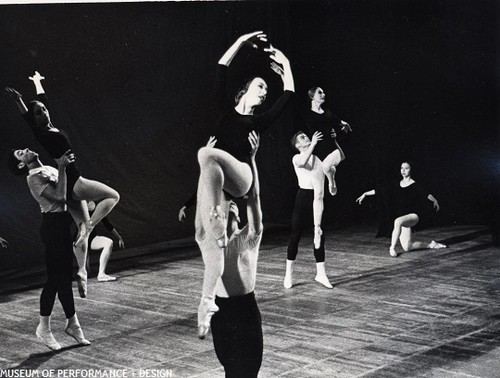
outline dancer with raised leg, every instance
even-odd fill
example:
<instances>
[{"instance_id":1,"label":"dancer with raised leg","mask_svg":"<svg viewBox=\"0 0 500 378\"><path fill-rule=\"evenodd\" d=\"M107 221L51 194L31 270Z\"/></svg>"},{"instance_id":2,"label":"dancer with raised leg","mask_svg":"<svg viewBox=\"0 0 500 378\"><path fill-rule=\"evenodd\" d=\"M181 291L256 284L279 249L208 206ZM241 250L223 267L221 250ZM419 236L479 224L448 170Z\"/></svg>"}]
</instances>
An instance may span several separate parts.
<instances>
[{"instance_id":1,"label":"dancer with raised leg","mask_svg":"<svg viewBox=\"0 0 500 378\"><path fill-rule=\"evenodd\" d=\"M325 266L325 237L321 228L321 220L323 211L324 181L325 176L322 166L322 161L316 156L313 153L318 143L323 137L322 133L317 131L312 135L312 140L304 133L300 131L293 136L291 142L293 147L299 151L292 159L293 166L297 176L299 188L296 197L291 224L291 234L288 246L287 253L286 269L284 281L284 287L290 289L293 285L293 268L298 251L298 246L304 229L308 227L312 215L315 229L314 238L314 255L316 262L317 273L315 279L319 283L328 288L332 288L327 276Z\"/></svg>"},{"instance_id":2,"label":"dancer with raised leg","mask_svg":"<svg viewBox=\"0 0 500 378\"><path fill-rule=\"evenodd\" d=\"M237 378L246 377L257 377L261 365L263 352L263 340L261 315L256 300L254 292L256 282L257 264L259 251L263 230L259 179L255 159L259 144L259 137L257 133L253 132L248 136L251 147L250 164L253 176L253 184L248 196L246 206L248 223L240 229L238 225L240 220L238 207L234 202L230 201L228 216L228 244L224 254L224 268L222 276L218 279L215 302L219 309L211 319L211 327L215 352L225 371L225 376ZM208 324L204 324L199 336L203 338L208 330ZM203 239L210 243L210 238Z\"/></svg>"},{"instance_id":3,"label":"dancer with raised leg","mask_svg":"<svg viewBox=\"0 0 500 378\"><path fill-rule=\"evenodd\" d=\"M343 151L339 146L336 139L336 135L335 126L339 126L344 133L352 132L350 125L336 116L328 109L323 109L322 105L324 104L326 95L322 88L318 87L313 87L308 91L308 95L311 101L311 106L305 117L304 121L310 137L316 131L320 132L325 136L330 135L334 143L330 143L326 140L315 149L315 154L322 162L322 168L324 173L328 179L328 183L329 191L332 196L336 195L337 191L335 177L337 166L345 159L345 155Z\"/></svg>"},{"instance_id":4,"label":"dancer with raised leg","mask_svg":"<svg viewBox=\"0 0 500 378\"><path fill-rule=\"evenodd\" d=\"M200 326L209 323L211 317L217 310L214 300L216 284L224 270L224 250L227 245L227 236L226 229L229 204L225 197L243 197L250 189L254 178L249 164L251 147L248 140L248 134L253 130L262 133L274 122L294 93L294 83L289 61L283 53L272 46L264 49L272 61L271 68L280 75L283 82L283 93L270 109L260 114L254 114L255 109L265 101L267 94L267 84L262 78L256 77L246 82L238 92L232 104L228 103L226 93L226 81L227 69L242 46L247 45L256 46L251 39L266 41L266 35L259 31L241 36L224 54L219 61L217 72L217 97L223 109L215 135L217 139L217 147L202 147L197 154L200 167L200 176L197 194L197 204L195 225L197 241L209 237L214 243L200 244L205 267L201 302L198 311L198 321Z\"/></svg>"},{"instance_id":5,"label":"dancer with raised leg","mask_svg":"<svg viewBox=\"0 0 500 378\"><path fill-rule=\"evenodd\" d=\"M84 336L76 313L72 289L72 237L70 228L73 221L67 210L66 203L67 185L66 168L76 160L71 151L66 151L59 159L58 171L52 167L42 165L36 153L26 148L13 151L8 157L8 165L11 172L17 175L27 174L27 181L31 194L38 203L42 213L42 222L40 230L41 239L45 247L45 257L47 273L47 280L43 288L40 298L40 320L36 332L37 338L52 350L58 350L62 348L52 334L50 320L56 296L57 295L67 318L65 332L76 340L80 345L90 345L90 343Z\"/></svg>"},{"instance_id":6,"label":"dancer with raised leg","mask_svg":"<svg viewBox=\"0 0 500 378\"><path fill-rule=\"evenodd\" d=\"M94 226L98 223L112 210L119 200L119 194L115 190L100 182L82 177L75 163L70 163L67 168L68 183L67 188L67 198L69 210L79 228L79 234L75 243L74 251L79 267L78 280L80 296L85 297L86 293L87 272L85 266L87 255L88 238ZM48 109L48 100L41 82L45 78L37 72L30 79L34 83L38 99L25 104L20 93L12 88L6 88L6 92L14 99L23 117L29 125L38 141L49 154L57 162L64 153L72 148L68 134L64 131L53 126ZM95 201L97 205L95 211L90 218L86 201Z\"/></svg>"},{"instance_id":7,"label":"dancer with raised leg","mask_svg":"<svg viewBox=\"0 0 500 378\"><path fill-rule=\"evenodd\" d=\"M396 201L397 214L394 223L394 227L392 232L391 241L389 252L392 257L399 256L395 249L398 239L402 247L405 252L417 249L435 249L446 248L446 245L437 242L433 240L429 243L414 241L412 235L412 227L416 226L420 219L420 215L423 210L422 202L426 199L432 202L435 210L439 211L440 208L437 200L431 193L426 193L422 187L411 177L411 165L407 162L402 162L400 170L402 178L399 183L395 188L394 197ZM371 196L376 194L374 189L365 192L355 200L361 205L366 196Z\"/></svg>"}]
</instances>

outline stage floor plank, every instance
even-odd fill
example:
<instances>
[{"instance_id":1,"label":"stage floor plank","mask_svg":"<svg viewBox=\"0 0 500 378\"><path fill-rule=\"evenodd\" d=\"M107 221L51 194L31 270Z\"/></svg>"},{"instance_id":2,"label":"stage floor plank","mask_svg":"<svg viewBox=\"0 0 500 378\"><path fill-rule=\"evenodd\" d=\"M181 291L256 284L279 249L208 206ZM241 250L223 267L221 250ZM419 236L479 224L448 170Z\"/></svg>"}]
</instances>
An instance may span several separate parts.
<instances>
[{"instance_id":1,"label":"stage floor plank","mask_svg":"<svg viewBox=\"0 0 500 378\"><path fill-rule=\"evenodd\" d=\"M315 270L310 237L303 237L294 271L294 287L288 290L282 288L288 234L278 233L266 236L261 249L256 292L263 320L264 338L264 358L259 377L395 377L473 377L492 378L500 376L500 249L491 245L491 236L483 226L451 226L424 230L416 234L420 240L434 239L450 245L446 249L407 252L393 259L388 254L389 239L375 238L371 228L351 228L332 230L327 233L327 271L335 289L329 290L314 282ZM203 269L201 257L194 249L182 258L173 259L171 252L143 255L125 262L111 261L109 270L120 277L116 282L98 283L95 278L89 280L89 298L80 300L75 287L76 308L86 336L93 344L88 347L75 346L74 341L64 334L64 314L57 301L52 322L53 334L64 347L60 352L51 352L35 340L40 289L25 290L1 296L0 340L0 368L21 370L68 369L99 370L125 369L130 377L139 377L140 369L174 377L223 377L224 373L214 353L211 335L200 341L196 336L196 312L200 294Z\"/></svg>"}]
</instances>

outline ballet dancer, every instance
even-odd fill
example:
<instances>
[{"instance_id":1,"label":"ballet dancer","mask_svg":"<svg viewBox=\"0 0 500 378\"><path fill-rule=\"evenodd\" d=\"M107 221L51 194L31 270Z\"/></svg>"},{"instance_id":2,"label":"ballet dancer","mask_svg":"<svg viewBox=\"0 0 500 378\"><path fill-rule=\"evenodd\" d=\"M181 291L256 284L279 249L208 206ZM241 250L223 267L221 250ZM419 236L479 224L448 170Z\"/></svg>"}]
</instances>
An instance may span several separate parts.
<instances>
[{"instance_id":1,"label":"ballet dancer","mask_svg":"<svg viewBox=\"0 0 500 378\"><path fill-rule=\"evenodd\" d=\"M96 225L89 237L89 245L91 250L101 251L99 261L99 271L96 279L100 282L105 282L114 281L118 278L106 274L106 268L113 249L114 243L112 239L102 235L97 232L98 225ZM125 246L122 236L120 234L109 220L108 217L104 217L100 223L106 230L117 238L118 242L118 247L124 250ZM94 201L88 201L88 207L90 215L95 209L96 206Z\"/></svg>"},{"instance_id":2,"label":"ballet dancer","mask_svg":"<svg viewBox=\"0 0 500 378\"><path fill-rule=\"evenodd\" d=\"M5 248L9 247L8 246L8 242L4 239L0 237L0 247Z\"/></svg>"},{"instance_id":3,"label":"ballet dancer","mask_svg":"<svg viewBox=\"0 0 500 378\"><path fill-rule=\"evenodd\" d=\"M238 225L240 221L238 206L230 200L228 216L228 245L224 252L224 268L222 276L218 279L215 303L219 309L211 319L211 323L202 323L198 334L203 339L208 331L208 326L211 325L214 347L217 356L224 368L226 377L257 377L261 365L263 352L263 341L261 316L254 293L256 278L258 257L263 231L259 178L255 161L255 156L259 147L259 135L253 131L248 137L251 147L250 161L253 177L253 184L248 196L246 205L248 222L241 230ZM214 244L213 240L207 236L200 242Z\"/></svg>"},{"instance_id":4,"label":"ballet dancer","mask_svg":"<svg viewBox=\"0 0 500 378\"><path fill-rule=\"evenodd\" d=\"M67 201L70 212L78 226L79 232L75 245L74 252L78 262L79 270L77 277L80 295L85 298L87 289L87 274L85 266L87 255L88 238L94 226L112 210L119 200L119 194L115 190L100 182L82 177L75 163L71 163L67 168L68 185ZM8 95L13 98L23 117L30 127L36 138L42 146L56 162L68 150L73 150L68 134L64 131L53 126L48 109L48 100L41 82L45 78L36 71L34 75L28 78L33 81L36 91L38 100L25 104L20 93L12 88L5 88ZM87 201L95 201L97 205L92 217L88 214Z\"/></svg>"},{"instance_id":5,"label":"ballet dancer","mask_svg":"<svg viewBox=\"0 0 500 378\"><path fill-rule=\"evenodd\" d=\"M202 147L197 154L200 167L200 175L197 193L197 205L195 222L196 239L200 240L208 233L207 237L215 242L208 247L205 243L200 246L205 267L202 294L198 312L199 324L206 324L217 309L214 302L216 282L224 271L224 249L227 245L227 235L226 228L229 203L224 197L240 198L250 190L253 179L253 174L249 163L250 157L250 146L247 135L253 130L262 133L274 122L294 94L294 81L289 61L281 51L271 46L263 49L272 59L271 67L282 79L284 92L270 109L262 113L254 114L254 110L265 101L267 93L267 84L262 78L256 77L246 82L236 94L233 105L228 107L226 93L226 76L228 67L237 53L243 45L257 46L251 40L267 41L266 35L259 31L240 36L219 59L217 73L217 99L225 105L215 136L217 140L217 147Z\"/></svg>"},{"instance_id":6,"label":"ballet dancer","mask_svg":"<svg viewBox=\"0 0 500 378\"><path fill-rule=\"evenodd\" d=\"M39 204L42 214L42 223L40 229L40 235L45 248L45 257L47 273L47 280L43 288L40 298L40 320L35 332L37 339L53 350L58 350L62 348L52 334L50 320L56 296L57 295L67 318L65 332L76 340L80 345L90 345L90 343L84 336L76 313L72 289L72 237L70 228L73 220L67 211L66 203L67 187L66 168L76 160L73 154L69 149L59 157L58 171L53 167L42 165L37 153L26 148L13 151L8 158L8 165L11 172L17 175L27 174L27 182L32 196Z\"/></svg>"},{"instance_id":7,"label":"ballet dancer","mask_svg":"<svg viewBox=\"0 0 500 378\"><path fill-rule=\"evenodd\" d=\"M328 109L323 109L322 106L325 101L326 94L321 87L313 87L308 91L308 95L311 101L311 107L305 117L304 122L309 135L319 130L324 136L330 135L333 140L333 144L325 142L319 144L315 151L315 155L322 160L322 169L328 179L328 183L329 191L332 196L336 195L337 191L335 177L337 166L345 159L345 155L343 151L339 146L336 139L336 132L333 126L340 126L342 131L346 133L352 132L351 126L346 122L338 118Z\"/></svg>"},{"instance_id":8,"label":"ballet dancer","mask_svg":"<svg viewBox=\"0 0 500 378\"><path fill-rule=\"evenodd\" d=\"M316 262L317 272L315 280L328 288L333 288L327 277L325 267L325 237L321 229L321 218L323 210L324 182L325 174L323 170L322 162L318 157L313 154L314 150L318 143L323 137L322 133L318 131L314 132L311 141L305 133L301 131L292 136L291 145L300 152L292 158L293 165L298 181L299 188L296 197L291 223L291 235L287 251L286 271L284 281L284 287L289 290L293 284L293 267L298 251L298 245L304 229L307 226L312 212L314 224L314 254ZM311 212L311 204L312 203L313 211Z\"/></svg>"},{"instance_id":9,"label":"ballet dancer","mask_svg":"<svg viewBox=\"0 0 500 378\"><path fill-rule=\"evenodd\" d=\"M402 178L395 189L394 197L396 201L397 214L394 223L394 227L392 232L391 241L389 252L392 257L399 256L395 249L398 238L402 247L405 252L417 249L435 249L446 248L446 245L437 242L433 240L429 243L413 241L412 234L412 227L416 226L420 219L419 214L422 210L422 203L425 198L431 201L436 212L440 209L437 199L431 193L427 194L424 190L411 176L411 165L407 162L402 162L400 170ZM361 204L365 197L375 195L375 188L364 193L356 199L357 203Z\"/></svg>"}]
</instances>

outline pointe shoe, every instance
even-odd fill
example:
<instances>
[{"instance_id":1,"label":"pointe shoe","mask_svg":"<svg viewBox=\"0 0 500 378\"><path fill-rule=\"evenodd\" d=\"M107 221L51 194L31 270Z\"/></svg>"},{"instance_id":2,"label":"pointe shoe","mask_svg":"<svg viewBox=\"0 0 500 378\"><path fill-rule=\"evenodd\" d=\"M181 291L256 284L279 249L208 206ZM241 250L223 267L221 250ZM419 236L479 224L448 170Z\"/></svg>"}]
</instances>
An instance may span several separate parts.
<instances>
[{"instance_id":1,"label":"pointe shoe","mask_svg":"<svg viewBox=\"0 0 500 378\"><path fill-rule=\"evenodd\" d=\"M314 245L315 249L319 249L321 245L321 242L322 230L320 226L315 226L314 231Z\"/></svg>"},{"instance_id":2,"label":"pointe shoe","mask_svg":"<svg viewBox=\"0 0 500 378\"><path fill-rule=\"evenodd\" d=\"M49 349L54 350L56 351L61 349L61 345L57 342L53 335L51 331L42 331L40 324L37 328L35 333L38 340L45 344Z\"/></svg>"},{"instance_id":3,"label":"pointe shoe","mask_svg":"<svg viewBox=\"0 0 500 378\"><path fill-rule=\"evenodd\" d=\"M438 249L447 248L447 246L443 244L437 242L436 243L433 239L429 245L429 248L432 249Z\"/></svg>"},{"instance_id":4,"label":"pointe shoe","mask_svg":"<svg viewBox=\"0 0 500 378\"><path fill-rule=\"evenodd\" d=\"M80 345L84 345L86 346L91 344L91 342L84 337L83 332L80 325L78 324L74 324L72 325L68 325L65 330L65 333L74 338Z\"/></svg>"},{"instance_id":5,"label":"pointe shoe","mask_svg":"<svg viewBox=\"0 0 500 378\"><path fill-rule=\"evenodd\" d=\"M292 281L292 277L290 276L285 275L284 281L283 282L284 288L289 289L293 286Z\"/></svg>"},{"instance_id":6,"label":"pointe shoe","mask_svg":"<svg viewBox=\"0 0 500 378\"><path fill-rule=\"evenodd\" d=\"M198 309L198 337L201 339L205 339L206 335L207 335L210 328L211 318L219 309L214 300L206 299L202 299Z\"/></svg>"},{"instance_id":7,"label":"pointe shoe","mask_svg":"<svg viewBox=\"0 0 500 378\"><path fill-rule=\"evenodd\" d=\"M332 196L335 196L337 193L337 188L335 182L333 184L329 184L329 191Z\"/></svg>"},{"instance_id":8,"label":"pointe shoe","mask_svg":"<svg viewBox=\"0 0 500 378\"><path fill-rule=\"evenodd\" d=\"M330 289L334 288L333 287L329 281L327 276L325 275L316 275L315 280L316 281L326 287Z\"/></svg>"},{"instance_id":9,"label":"pointe shoe","mask_svg":"<svg viewBox=\"0 0 500 378\"><path fill-rule=\"evenodd\" d=\"M389 251L390 255L390 256L394 257L398 257L398 253L396 252L394 248L391 247Z\"/></svg>"},{"instance_id":10,"label":"pointe shoe","mask_svg":"<svg viewBox=\"0 0 500 378\"><path fill-rule=\"evenodd\" d=\"M76 240L74 243L74 247L78 248L81 247L84 242L89 236L93 229L92 221L88 221L88 222L80 224L79 229L78 235Z\"/></svg>"},{"instance_id":11,"label":"pointe shoe","mask_svg":"<svg viewBox=\"0 0 500 378\"><path fill-rule=\"evenodd\" d=\"M97 275L97 280L100 282L105 282L116 281L117 279L116 277L107 275L108 274Z\"/></svg>"},{"instance_id":12,"label":"pointe shoe","mask_svg":"<svg viewBox=\"0 0 500 378\"><path fill-rule=\"evenodd\" d=\"M219 248L223 248L227 247L228 240L227 235L225 217L223 212L220 206L216 206L211 208L209 214L210 224L213 237L215 238Z\"/></svg>"},{"instance_id":13,"label":"pointe shoe","mask_svg":"<svg viewBox=\"0 0 500 378\"><path fill-rule=\"evenodd\" d=\"M78 272L76 279L78 288L79 294L81 298L86 298L87 294L87 272L84 273Z\"/></svg>"}]
</instances>

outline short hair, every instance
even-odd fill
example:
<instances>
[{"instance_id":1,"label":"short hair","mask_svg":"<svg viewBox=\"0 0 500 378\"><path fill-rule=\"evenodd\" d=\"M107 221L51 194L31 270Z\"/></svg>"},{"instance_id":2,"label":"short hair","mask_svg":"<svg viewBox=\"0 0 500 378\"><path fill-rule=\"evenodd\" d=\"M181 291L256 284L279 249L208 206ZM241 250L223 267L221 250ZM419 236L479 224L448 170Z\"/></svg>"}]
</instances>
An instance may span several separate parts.
<instances>
[{"instance_id":1,"label":"short hair","mask_svg":"<svg viewBox=\"0 0 500 378\"><path fill-rule=\"evenodd\" d=\"M314 98L315 93L319 87L317 86L315 86L308 90L308 95L311 100Z\"/></svg>"},{"instance_id":2,"label":"short hair","mask_svg":"<svg viewBox=\"0 0 500 378\"><path fill-rule=\"evenodd\" d=\"M18 166L20 162L14 154L16 150L11 150L11 151L8 156L7 163L9 171L13 174L17 176L26 175L30 172L27 166L25 165L21 168L18 167Z\"/></svg>"},{"instance_id":3,"label":"short hair","mask_svg":"<svg viewBox=\"0 0 500 378\"><path fill-rule=\"evenodd\" d=\"M306 134L302 131L297 131L292 137L290 141L292 146L294 150L298 150L296 146L297 142L296 143L297 137L301 134Z\"/></svg>"},{"instance_id":4,"label":"short hair","mask_svg":"<svg viewBox=\"0 0 500 378\"><path fill-rule=\"evenodd\" d=\"M252 77L252 78L245 80L238 90L235 96L235 105L238 105L241 99L246 92L247 92L250 85L253 81L253 80L257 78L257 76Z\"/></svg>"}]
</instances>

